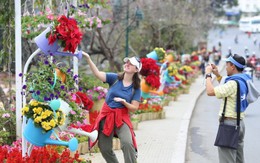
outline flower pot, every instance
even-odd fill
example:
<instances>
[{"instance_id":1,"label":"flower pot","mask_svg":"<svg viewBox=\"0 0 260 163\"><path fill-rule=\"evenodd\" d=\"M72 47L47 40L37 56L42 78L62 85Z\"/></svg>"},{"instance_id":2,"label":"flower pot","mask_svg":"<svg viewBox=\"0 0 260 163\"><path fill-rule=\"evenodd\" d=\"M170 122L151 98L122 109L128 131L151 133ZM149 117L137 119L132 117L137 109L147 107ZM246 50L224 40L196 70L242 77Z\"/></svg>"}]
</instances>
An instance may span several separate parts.
<instances>
[{"instance_id":1,"label":"flower pot","mask_svg":"<svg viewBox=\"0 0 260 163\"><path fill-rule=\"evenodd\" d=\"M105 101L105 99L101 99L97 101L94 101L94 104L91 110L90 111L90 112L99 111L100 111Z\"/></svg>"},{"instance_id":2,"label":"flower pot","mask_svg":"<svg viewBox=\"0 0 260 163\"><path fill-rule=\"evenodd\" d=\"M23 135L26 139L28 141L32 144L36 146L44 146L48 144L56 145L60 145L69 147L70 150L73 151L77 150L78 146L78 142L76 138L71 138L69 142L62 141L50 139L51 134L52 136L53 130L51 130L47 132L43 132L43 129L35 126L33 120L31 119L29 119L27 124L24 130Z\"/></svg>"},{"instance_id":3,"label":"flower pot","mask_svg":"<svg viewBox=\"0 0 260 163\"><path fill-rule=\"evenodd\" d=\"M156 52L154 51L153 51L146 55L148 57L146 58L151 58L157 61L158 61L158 56Z\"/></svg>"},{"instance_id":4,"label":"flower pot","mask_svg":"<svg viewBox=\"0 0 260 163\"><path fill-rule=\"evenodd\" d=\"M142 79L141 82L141 91L145 93L149 93L150 88L151 89L149 85L146 83L145 79Z\"/></svg>"},{"instance_id":5,"label":"flower pot","mask_svg":"<svg viewBox=\"0 0 260 163\"><path fill-rule=\"evenodd\" d=\"M65 83L66 81L66 74L61 71L60 69L56 68L55 69L57 76L58 77L61 79L62 83Z\"/></svg>"},{"instance_id":6,"label":"flower pot","mask_svg":"<svg viewBox=\"0 0 260 163\"><path fill-rule=\"evenodd\" d=\"M75 53L59 52L58 50L60 47L57 40L51 45L49 43L48 38L46 38L46 34L50 31L52 27L48 27L48 28L44 30L41 34L37 36L34 40L38 47L44 54L48 55L50 54L64 56L75 56L79 59L82 59L82 51L77 52L79 53Z\"/></svg>"},{"instance_id":7,"label":"flower pot","mask_svg":"<svg viewBox=\"0 0 260 163\"><path fill-rule=\"evenodd\" d=\"M169 62L173 62L174 60L174 56L170 54L171 55L167 55L166 58L166 60Z\"/></svg>"},{"instance_id":8,"label":"flower pot","mask_svg":"<svg viewBox=\"0 0 260 163\"><path fill-rule=\"evenodd\" d=\"M49 45L49 42L47 37L46 39L46 35L49 31L50 32L51 27L48 27L48 28L44 30L41 34L37 36L34 40L38 47L39 48L40 48L43 53L47 55L51 53L54 54L59 48L58 41L56 41L51 45Z\"/></svg>"}]
</instances>

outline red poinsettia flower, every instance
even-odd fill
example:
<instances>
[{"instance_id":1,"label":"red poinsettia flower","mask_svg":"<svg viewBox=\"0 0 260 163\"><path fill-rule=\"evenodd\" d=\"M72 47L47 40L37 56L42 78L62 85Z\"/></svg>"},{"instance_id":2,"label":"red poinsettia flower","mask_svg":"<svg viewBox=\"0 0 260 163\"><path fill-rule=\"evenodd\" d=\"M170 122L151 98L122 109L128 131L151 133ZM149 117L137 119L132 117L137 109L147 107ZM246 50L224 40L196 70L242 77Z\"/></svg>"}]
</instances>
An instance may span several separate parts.
<instances>
[{"instance_id":1,"label":"red poinsettia flower","mask_svg":"<svg viewBox=\"0 0 260 163\"><path fill-rule=\"evenodd\" d=\"M63 15L58 18L55 28L55 30L51 32L48 38L49 44L53 44L57 39L60 46L64 47L63 51L69 51L73 53L74 53L78 45L82 39L82 34L77 25L76 19L68 18L64 15Z\"/></svg>"},{"instance_id":2,"label":"red poinsettia flower","mask_svg":"<svg viewBox=\"0 0 260 163\"><path fill-rule=\"evenodd\" d=\"M159 76L157 76L153 74L148 76L145 78L146 83L148 84L153 88L154 88L158 89L160 86L160 80Z\"/></svg>"},{"instance_id":3,"label":"red poinsettia flower","mask_svg":"<svg viewBox=\"0 0 260 163\"><path fill-rule=\"evenodd\" d=\"M142 68L140 72L141 75L144 76L148 76L152 74L159 76L159 73L160 69L158 65L156 64L156 60L155 60L151 58L141 58Z\"/></svg>"}]
</instances>

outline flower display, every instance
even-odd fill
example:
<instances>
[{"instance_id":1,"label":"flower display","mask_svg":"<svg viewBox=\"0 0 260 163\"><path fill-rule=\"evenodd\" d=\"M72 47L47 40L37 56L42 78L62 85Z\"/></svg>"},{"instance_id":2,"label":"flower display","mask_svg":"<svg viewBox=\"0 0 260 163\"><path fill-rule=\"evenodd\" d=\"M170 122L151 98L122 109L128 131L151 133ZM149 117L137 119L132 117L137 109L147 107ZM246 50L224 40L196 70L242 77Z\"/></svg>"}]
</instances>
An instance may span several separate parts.
<instances>
[{"instance_id":1,"label":"flower display","mask_svg":"<svg viewBox=\"0 0 260 163\"><path fill-rule=\"evenodd\" d=\"M44 103L49 103L51 100L60 99L66 102L72 109L67 116L69 119L70 124L67 125L71 126L81 124L86 124L86 119L87 111L93 106L93 102L88 98L86 94L79 92L75 85L78 81L78 76L73 74L71 68L60 62L58 63L56 59L50 60L48 56L39 54L37 60L37 70L32 69L31 71L24 75L26 82L23 86L22 94L26 96L27 98L36 100L36 101ZM60 108L61 110L64 108Z\"/></svg>"},{"instance_id":2,"label":"flower display","mask_svg":"<svg viewBox=\"0 0 260 163\"><path fill-rule=\"evenodd\" d=\"M157 47L153 50L157 53L158 59L158 61L161 63L163 63L165 58L165 50L163 48L159 48Z\"/></svg>"},{"instance_id":3,"label":"flower display","mask_svg":"<svg viewBox=\"0 0 260 163\"><path fill-rule=\"evenodd\" d=\"M158 89L160 86L160 76L159 78L160 73L160 69L158 65L157 65L155 60L150 58L141 58L142 68L140 72L141 75L143 76L146 83L147 84L153 88L154 88Z\"/></svg>"},{"instance_id":4,"label":"flower display","mask_svg":"<svg viewBox=\"0 0 260 163\"><path fill-rule=\"evenodd\" d=\"M150 75L146 77L145 80L147 84L153 88L158 89L160 86L160 80L159 76L154 75Z\"/></svg>"},{"instance_id":5,"label":"flower display","mask_svg":"<svg viewBox=\"0 0 260 163\"><path fill-rule=\"evenodd\" d=\"M64 125L63 124L65 120L65 116L61 110L53 111L49 105L45 103L36 101L37 100L31 100L29 104L22 108L22 115L27 116L25 117L33 119L35 127L41 127L46 132L47 132L60 125Z\"/></svg>"},{"instance_id":6,"label":"flower display","mask_svg":"<svg viewBox=\"0 0 260 163\"><path fill-rule=\"evenodd\" d=\"M106 95L108 91L107 88L101 87L102 86L98 86L96 87L95 87L92 89L87 90L87 94L90 99L94 101L99 100L103 98L105 98Z\"/></svg>"},{"instance_id":7,"label":"flower display","mask_svg":"<svg viewBox=\"0 0 260 163\"><path fill-rule=\"evenodd\" d=\"M42 162L46 163L61 162L72 163L87 162L85 163L91 162L90 160L86 160L79 157L80 156L78 152L75 153L73 157L69 156L71 155L69 150L67 149L66 149L60 153L58 153L56 149L45 147L33 147L33 149L30 155L28 156L27 154L24 158L22 155L22 152L21 147L16 147L18 146L13 147L5 146L0 146L0 162L18 162L23 163L28 162L26 163L33 162Z\"/></svg>"},{"instance_id":8,"label":"flower display","mask_svg":"<svg viewBox=\"0 0 260 163\"><path fill-rule=\"evenodd\" d=\"M142 68L140 72L141 75L144 76L148 76L152 74L157 75L159 75L160 71L160 69L158 65L157 65L155 60L150 58L141 58Z\"/></svg>"},{"instance_id":9,"label":"flower display","mask_svg":"<svg viewBox=\"0 0 260 163\"><path fill-rule=\"evenodd\" d=\"M173 76L177 74L178 73L178 69L177 68L174 64L170 64L167 68L168 74L169 76Z\"/></svg>"},{"instance_id":10,"label":"flower display","mask_svg":"<svg viewBox=\"0 0 260 163\"><path fill-rule=\"evenodd\" d=\"M82 39L82 34L78 28L76 20L72 18L68 18L64 15L62 15L56 20L54 20L54 26L49 33L47 33L48 40L50 45L51 45L56 41L58 41L58 44L65 49L62 50L64 51L68 51L74 53L78 45Z\"/></svg>"},{"instance_id":11,"label":"flower display","mask_svg":"<svg viewBox=\"0 0 260 163\"><path fill-rule=\"evenodd\" d=\"M65 100L66 101L71 96L69 92L75 92L76 88L73 84L78 81L78 76L76 75L74 76L72 71L70 67L68 67L65 65L57 62L55 59L51 61L46 55L43 55L39 54L37 58L37 70L32 70L23 76L26 78L26 83L23 87L22 94L27 96L30 97L30 96L34 98L39 101L43 101L42 102L60 98Z\"/></svg>"}]
</instances>

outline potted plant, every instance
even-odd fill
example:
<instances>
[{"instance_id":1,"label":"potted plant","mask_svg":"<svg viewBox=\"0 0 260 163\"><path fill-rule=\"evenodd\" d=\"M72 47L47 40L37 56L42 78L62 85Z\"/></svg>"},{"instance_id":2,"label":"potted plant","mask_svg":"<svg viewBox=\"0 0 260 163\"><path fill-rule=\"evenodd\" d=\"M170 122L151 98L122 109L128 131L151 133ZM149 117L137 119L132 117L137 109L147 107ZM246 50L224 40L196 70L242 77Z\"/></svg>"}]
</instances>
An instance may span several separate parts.
<instances>
[{"instance_id":1,"label":"potted plant","mask_svg":"<svg viewBox=\"0 0 260 163\"><path fill-rule=\"evenodd\" d=\"M158 48L157 46L154 50L156 53L158 57L158 62L163 63L165 59L165 50L162 48Z\"/></svg>"},{"instance_id":2,"label":"potted plant","mask_svg":"<svg viewBox=\"0 0 260 163\"><path fill-rule=\"evenodd\" d=\"M157 65L155 60L150 58L141 58L142 68L140 72L141 76L142 74L141 89L143 93L149 93L149 91L154 89L158 89L160 85L160 80L159 75L160 73L159 66Z\"/></svg>"},{"instance_id":3,"label":"potted plant","mask_svg":"<svg viewBox=\"0 0 260 163\"><path fill-rule=\"evenodd\" d=\"M55 111L49 105L49 104L43 102L39 102L35 100L31 100L29 104L22 108L22 115L26 116L29 119L31 119L36 127L42 128L43 133L45 133L60 125L64 125L63 124L65 120L65 116L61 110L60 109Z\"/></svg>"},{"instance_id":4,"label":"potted plant","mask_svg":"<svg viewBox=\"0 0 260 163\"><path fill-rule=\"evenodd\" d=\"M69 120L68 126L78 125L80 123L84 123L87 114L87 110L90 110L93 105L93 101L89 99L85 93L78 91L75 85L78 81L78 76L73 74L71 68L60 62L58 63L55 58L51 61L49 56L39 54L37 60L37 69L33 69L33 66L31 71L23 75L26 79L25 85L23 85L23 89L22 94L26 96L27 99L34 99L37 101L50 104L50 101L57 100L61 101L61 104L66 103L71 109L66 114ZM59 73L56 71L59 70ZM58 106L60 107L64 105Z\"/></svg>"}]
</instances>

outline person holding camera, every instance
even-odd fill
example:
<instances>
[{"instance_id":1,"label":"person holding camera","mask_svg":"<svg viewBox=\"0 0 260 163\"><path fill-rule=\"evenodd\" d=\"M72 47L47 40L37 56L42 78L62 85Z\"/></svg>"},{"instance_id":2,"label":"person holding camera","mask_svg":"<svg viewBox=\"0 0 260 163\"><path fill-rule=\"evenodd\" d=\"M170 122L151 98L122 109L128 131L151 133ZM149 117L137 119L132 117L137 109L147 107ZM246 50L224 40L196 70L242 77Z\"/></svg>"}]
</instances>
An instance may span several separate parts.
<instances>
[{"instance_id":1,"label":"person holding camera","mask_svg":"<svg viewBox=\"0 0 260 163\"><path fill-rule=\"evenodd\" d=\"M226 59L226 67L227 77L222 77L219 72L217 66L213 64L209 64L206 68L206 91L208 96L215 96L219 99L223 99L219 113L219 119L221 119L225 102L226 97L226 104L224 118L224 123L228 125L235 126L237 125L237 86L238 86L236 81L238 81L240 90L240 97L241 101L240 112L240 128L238 140L238 149L233 149L225 147L218 147L219 163L244 163L244 151L243 153L244 144L245 126L243 120L245 117L245 112L249 104L255 101L260 95L260 93L256 89L253 84L250 76L242 73L246 66L246 62L244 58L239 55L235 54ZM217 79L221 84L218 86L214 87L212 81L212 73L216 75Z\"/></svg>"}]
</instances>

